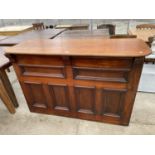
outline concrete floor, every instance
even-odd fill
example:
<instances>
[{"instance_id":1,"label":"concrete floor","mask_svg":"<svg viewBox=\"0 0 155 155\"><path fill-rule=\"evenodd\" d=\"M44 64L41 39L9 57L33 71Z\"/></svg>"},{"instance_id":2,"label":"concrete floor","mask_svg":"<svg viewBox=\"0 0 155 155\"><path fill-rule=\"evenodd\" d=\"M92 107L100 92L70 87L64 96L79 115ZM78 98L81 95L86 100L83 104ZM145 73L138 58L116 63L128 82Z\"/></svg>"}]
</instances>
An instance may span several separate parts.
<instances>
[{"instance_id":1,"label":"concrete floor","mask_svg":"<svg viewBox=\"0 0 155 155\"><path fill-rule=\"evenodd\" d=\"M12 67L11 69L11 73L8 73L12 84L14 89L20 106L19 107L14 115L11 115L6 109L2 102L0 100L0 134L37 134L93 134L136 134L134 135L141 134L155 134L155 94L147 93L142 93L138 92L136 98L134 107L130 123L130 125L126 127L122 126L106 124L107 123L101 123L76 119L62 117L42 114L30 113L18 82Z\"/></svg>"}]
</instances>

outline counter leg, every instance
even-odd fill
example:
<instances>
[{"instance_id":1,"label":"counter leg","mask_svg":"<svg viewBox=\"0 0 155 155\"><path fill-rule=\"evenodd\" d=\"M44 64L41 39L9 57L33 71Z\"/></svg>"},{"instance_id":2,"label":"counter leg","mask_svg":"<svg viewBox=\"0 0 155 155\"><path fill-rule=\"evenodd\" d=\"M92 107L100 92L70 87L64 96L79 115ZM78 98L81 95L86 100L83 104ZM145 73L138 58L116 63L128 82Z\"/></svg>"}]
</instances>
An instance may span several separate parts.
<instances>
[{"instance_id":1,"label":"counter leg","mask_svg":"<svg viewBox=\"0 0 155 155\"><path fill-rule=\"evenodd\" d=\"M5 70L0 70L0 76L2 83L3 83L8 95L10 98L15 107L18 107L19 106L14 92L10 82L6 73Z\"/></svg>"},{"instance_id":2,"label":"counter leg","mask_svg":"<svg viewBox=\"0 0 155 155\"><path fill-rule=\"evenodd\" d=\"M5 88L3 83L1 79L0 80L0 97L7 108L10 113L14 114L15 112L15 108L9 96L8 95L7 90Z\"/></svg>"}]
</instances>

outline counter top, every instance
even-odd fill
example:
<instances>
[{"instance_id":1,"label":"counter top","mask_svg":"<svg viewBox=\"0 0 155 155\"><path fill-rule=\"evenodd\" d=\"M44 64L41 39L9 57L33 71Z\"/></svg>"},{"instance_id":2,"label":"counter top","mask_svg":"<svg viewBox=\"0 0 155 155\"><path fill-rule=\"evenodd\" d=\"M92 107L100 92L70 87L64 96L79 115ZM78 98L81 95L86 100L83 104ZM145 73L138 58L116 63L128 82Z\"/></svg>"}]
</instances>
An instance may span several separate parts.
<instances>
[{"instance_id":1,"label":"counter top","mask_svg":"<svg viewBox=\"0 0 155 155\"><path fill-rule=\"evenodd\" d=\"M72 39L66 38L68 39L62 38L63 39L57 39L49 40L51 39L45 39L29 40L21 43L15 46L5 48L5 52L9 54L26 54L33 55L55 55L82 56L100 56L121 57L139 57L149 55L151 52L149 48L144 41L143 41L139 39L108 39L98 38L92 39L94 38L88 39L83 38L81 39Z\"/></svg>"}]
</instances>

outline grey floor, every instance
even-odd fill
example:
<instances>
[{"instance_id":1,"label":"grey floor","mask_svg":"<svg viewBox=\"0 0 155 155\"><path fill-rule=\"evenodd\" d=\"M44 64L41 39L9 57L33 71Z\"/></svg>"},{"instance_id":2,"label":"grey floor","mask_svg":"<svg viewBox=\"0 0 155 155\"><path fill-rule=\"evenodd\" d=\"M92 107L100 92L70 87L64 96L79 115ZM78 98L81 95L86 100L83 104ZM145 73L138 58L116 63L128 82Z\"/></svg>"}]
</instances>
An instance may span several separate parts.
<instances>
[{"instance_id":1,"label":"grey floor","mask_svg":"<svg viewBox=\"0 0 155 155\"><path fill-rule=\"evenodd\" d=\"M133 111L131 118L130 125L126 127L122 126L106 124L107 123L101 123L76 119L62 117L47 115L42 114L30 113L18 82L12 67L11 69L11 73L8 73L12 84L14 89L20 106L19 107L14 115L11 115L6 109L2 102L0 100L0 134L79 134L134 134L155 134L155 94L147 93L142 93L138 92L137 94Z\"/></svg>"}]
</instances>

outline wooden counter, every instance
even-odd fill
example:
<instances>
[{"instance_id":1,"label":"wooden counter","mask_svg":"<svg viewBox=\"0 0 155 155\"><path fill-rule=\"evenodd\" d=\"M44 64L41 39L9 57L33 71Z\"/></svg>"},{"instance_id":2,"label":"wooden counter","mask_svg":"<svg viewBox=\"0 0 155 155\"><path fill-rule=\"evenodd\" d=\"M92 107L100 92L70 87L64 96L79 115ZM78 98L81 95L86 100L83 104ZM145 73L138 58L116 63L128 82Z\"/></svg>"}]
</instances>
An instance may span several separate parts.
<instances>
[{"instance_id":1,"label":"wooden counter","mask_svg":"<svg viewBox=\"0 0 155 155\"><path fill-rule=\"evenodd\" d=\"M36 40L23 42L13 47L9 47L5 49L8 56L12 62L23 90L25 96L30 110L32 112L51 114L62 116L78 118L123 125L128 125L130 118L135 98L144 60L144 56L150 54L150 50L142 40L134 39L101 39L65 39L43 40Z\"/></svg>"}]
</instances>

